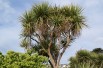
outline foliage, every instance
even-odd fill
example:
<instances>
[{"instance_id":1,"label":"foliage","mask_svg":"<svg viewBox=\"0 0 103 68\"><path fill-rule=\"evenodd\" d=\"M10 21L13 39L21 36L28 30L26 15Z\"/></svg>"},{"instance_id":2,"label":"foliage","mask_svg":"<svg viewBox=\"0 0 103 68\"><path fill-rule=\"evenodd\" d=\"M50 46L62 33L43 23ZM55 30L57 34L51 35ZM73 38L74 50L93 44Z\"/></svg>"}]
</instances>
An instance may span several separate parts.
<instances>
[{"instance_id":1,"label":"foliage","mask_svg":"<svg viewBox=\"0 0 103 68\"><path fill-rule=\"evenodd\" d=\"M8 51L6 55L2 55L2 53L0 53L0 68L46 68L45 62L47 62L47 58L42 56L37 55L39 54L34 54L30 55L26 53L20 53L12 51Z\"/></svg>"},{"instance_id":2,"label":"foliage","mask_svg":"<svg viewBox=\"0 0 103 68\"><path fill-rule=\"evenodd\" d=\"M79 51L78 51L75 57L71 57L70 60L70 68L83 68L83 67L86 68L103 68L103 54L98 54L94 52L92 52L85 50L81 50ZM80 67L81 65L82 67ZM90 67L88 67L88 66L89 66Z\"/></svg>"},{"instance_id":3,"label":"foliage","mask_svg":"<svg viewBox=\"0 0 103 68\"><path fill-rule=\"evenodd\" d=\"M55 65L58 67L59 64L62 57L62 56L67 48L80 34L81 31L84 26L86 26L85 21L85 19L83 15L82 14L82 10L79 6L73 5L60 7L56 6L52 6L46 3L41 3L43 4L34 5L31 10L28 11L21 16L21 23L23 28L22 29L22 39L21 46L28 50L28 49L32 49L36 50L39 54L44 55L48 57L49 57L50 60L49 60L51 64L52 64L54 68L56 68Z\"/></svg>"},{"instance_id":4,"label":"foliage","mask_svg":"<svg viewBox=\"0 0 103 68\"><path fill-rule=\"evenodd\" d=\"M73 68L99 68L94 64L90 65L92 64L89 62L85 63L87 62L84 62L82 63L75 64L75 67ZM103 67L98 67L101 68Z\"/></svg>"},{"instance_id":5,"label":"foliage","mask_svg":"<svg viewBox=\"0 0 103 68\"><path fill-rule=\"evenodd\" d=\"M93 52L98 53L103 53L103 49L101 48L95 48L94 50L93 48Z\"/></svg>"}]
</instances>

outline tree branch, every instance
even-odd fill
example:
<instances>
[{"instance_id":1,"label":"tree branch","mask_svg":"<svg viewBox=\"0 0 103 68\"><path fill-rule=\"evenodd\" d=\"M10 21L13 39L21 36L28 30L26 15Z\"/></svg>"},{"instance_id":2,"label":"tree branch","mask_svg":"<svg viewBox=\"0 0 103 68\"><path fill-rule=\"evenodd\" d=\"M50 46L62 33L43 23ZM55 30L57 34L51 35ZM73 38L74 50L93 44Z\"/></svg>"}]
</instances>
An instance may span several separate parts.
<instances>
[{"instance_id":1,"label":"tree branch","mask_svg":"<svg viewBox=\"0 0 103 68\"><path fill-rule=\"evenodd\" d=\"M62 57L64 53L67 48L68 47L64 47L58 58L57 65L59 64Z\"/></svg>"},{"instance_id":2,"label":"tree branch","mask_svg":"<svg viewBox=\"0 0 103 68\"><path fill-rule=\"evenodd\" d=\"M62 52L60 53L58 58L57 65L59 64L62 57L68 46L71 41L68 35L67 40L67 42L63 48Z\"/></svg>"},{"instance_id":3,"label":"tree branch","mask_svg":"<svg viewBox=\"0 0 103 68\"><path fill-rule=\"evenodd\" d=\"M39 44L39 43L36 39L32 38L31 39L33 40Z\"/></svg>"},{"instance_id":4,"label":"tree branch","mask_svg":"<svg viewBox=\"0 0 103 68\"><path fill-rule=\"evenodd\" d=\"M53 68L55 68L55 62L50 52L50 48L52 43L51 41L49 44L48 50L48 54L50 58L50 60L53 66Z\"/></svg>"}]
</instances>

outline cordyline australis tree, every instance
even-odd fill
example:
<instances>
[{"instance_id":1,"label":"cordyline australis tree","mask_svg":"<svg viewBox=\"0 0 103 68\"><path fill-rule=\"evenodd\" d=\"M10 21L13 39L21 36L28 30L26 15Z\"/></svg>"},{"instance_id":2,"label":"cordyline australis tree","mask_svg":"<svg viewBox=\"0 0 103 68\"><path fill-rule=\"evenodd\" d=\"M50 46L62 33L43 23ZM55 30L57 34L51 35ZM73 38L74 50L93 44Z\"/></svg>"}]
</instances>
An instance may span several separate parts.
<instances>
[{"instance_id":1,"label":"cordyline australis tree","mask_svg":"<svg viewBox=\"0 0 103 68\"><path fill-rule=\"evenodd\" d=\"M82 28L87 25L84 23L84 19L85 20L83 15L82 14L82 9L78 6L73 5L60 7L56 6L52 6L46 3L41 3L43 4L35 5L31 8L31 9L21 16L21 21L23 30L22 31L22 36L23 38L21 46L26 48L27 50L30 49L35 49L35 51L36 51L41 55L47 56L49 59L49 61L52 67L54 68L58 68L59 66L60 61L63 55L66 50L75 39L75 38L79 36Z\"/></svg>"}]
</instances>

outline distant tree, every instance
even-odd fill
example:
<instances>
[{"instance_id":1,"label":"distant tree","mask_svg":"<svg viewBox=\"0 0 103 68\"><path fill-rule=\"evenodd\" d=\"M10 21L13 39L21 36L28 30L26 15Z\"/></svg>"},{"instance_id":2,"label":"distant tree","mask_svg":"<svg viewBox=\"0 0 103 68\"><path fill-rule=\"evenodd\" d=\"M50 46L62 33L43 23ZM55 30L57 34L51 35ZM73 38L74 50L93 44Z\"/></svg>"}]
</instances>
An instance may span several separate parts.
<instances>
[{"instance_id":1,"label":"distant tree","mask_svg":"<svg viewBox=\"0 0 103 68\"><path fill-rule=\"evenodd\" d=\"M99 53L103 53L103 49L101 48L95 48L95 50L94 48L92 52Z\"/></svg>"},{"instance_id":2,"label":"distant tree","mask_svg":"<svg viewBox=\"0 0 103 68\"><path fill-rule=\"evenodd\" d=\"M39 54L34 54L30 55L26 53L20 53L12 51L7 51L9 52L5 55L2 55L2 53L0 53L0 68L46 68L46 65L42 63L48 62L47 61L47 58L42 56L37 55Z\"/></svg>"},{"instance_id":3,"label":"distant tree","mask_svg":"<svg viewBox=\"0 0 103 68\"><path fill-rule=\"evenodd\" d=\"M85 21L85 19L83 15L82 14L82 9L78 6L73 5L60 7L56 6L52 6L47 4L48 3L42 3L44 4L34 5L31 10L27 11L26 13L21 16L22 31L22 39L23 37L21 44L21 46L28 50L29 49L35 49L39 54L47 56L49 59L49 61L52 67L54 68L58 68L60 61L63 55L66 50L75 39L79 36L81 31L84 26L86 26Z\"/></svg>"},{"instance_id":4,"label":"distant tree","mask_svg":"<svg viewBox=\"0 0 103 68\"><path fill-rule=\"evenodd\" d=\"M4 57L4 55L2 55L1 51L0 54L0 67L3 63Z\"/></svg>"},{"instance_id":5,"label":"distant tree","mask_svg":"<svg viewBox=\"0 0 103 68\"><path fill-rule=\"evenodd\" d=\"M77 56L71 57L69 61L70 61L70 65L69 63L70 68L99 68L103 68L103 54L100 54L93 52L85 50L81 50L77 52L76 55ZM82 67L80 67L80 66L81 66Z\"/></svg>"}]
</instances>

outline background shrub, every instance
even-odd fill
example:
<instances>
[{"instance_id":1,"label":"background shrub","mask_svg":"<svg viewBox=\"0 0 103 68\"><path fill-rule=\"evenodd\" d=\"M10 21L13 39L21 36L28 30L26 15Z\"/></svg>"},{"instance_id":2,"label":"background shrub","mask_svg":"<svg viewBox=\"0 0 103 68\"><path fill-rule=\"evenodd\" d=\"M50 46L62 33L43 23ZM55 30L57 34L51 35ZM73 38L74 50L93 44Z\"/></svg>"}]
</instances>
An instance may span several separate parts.
<instances>
[{"instance_id":1,"label":"background shrub","mask_svg":"<svg viewBox=\"0 0 103 68\"><path fill-rule=\"evenodd\" d=\"M69 63L70 68L103 68L103 54L101 53L96 53L92 51L92 52L85 50L81 50L77 52L76 55L76 56L70 58L70 65Z\"/></svg>"}]
</instances>

